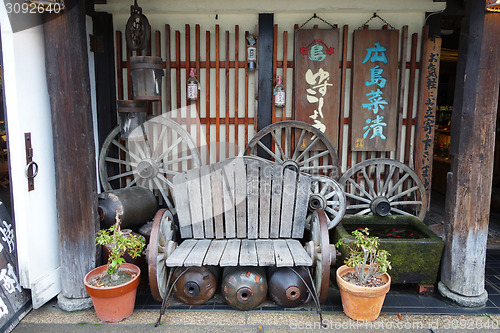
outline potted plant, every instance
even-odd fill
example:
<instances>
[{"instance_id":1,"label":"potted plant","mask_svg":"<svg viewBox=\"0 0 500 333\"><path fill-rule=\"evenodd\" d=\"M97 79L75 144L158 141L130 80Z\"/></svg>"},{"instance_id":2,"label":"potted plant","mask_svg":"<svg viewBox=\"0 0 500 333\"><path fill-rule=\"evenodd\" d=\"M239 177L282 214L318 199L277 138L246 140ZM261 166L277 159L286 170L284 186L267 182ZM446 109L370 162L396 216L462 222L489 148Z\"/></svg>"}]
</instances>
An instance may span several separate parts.
<instances>
[{"instance_id":1,"label":"potted plant","mask_svg":"<svg viewBox=\"0 0 500 333\"><path fill-rule=\"evenodd\" d=\"M378 249L379 243L378 237L370 237L367 228L360 230L355 230L352 233L356 240L347 247L349 253L344 265L338 268L336 274L336 278L340 291L342 301L343 309L346 315L355 320L371 321L377 319L379 315L386 295L390 288L391 279L387 271L392 267L388 259L389 255L388 251Z\"/></svg>"},{"instance_id":2,"label":"potted plant","mask_svg":"<svg viewBox=\"0 0 500 333\"><path fill-rule=\"evenodd\" d=\"M87 292L91 297L97 315L103 322L118 322L129 316L133 312L137 288L139 284L140 276L140 269L135 265L125 262L123 257L126 252L133 258L138 257L143 251L145 244L143 240L135 235L123 233L120 227L120 221L117 211L115 224L108 229L100 230L96 235L96 243L100 245L109 245L111 249L107 264L96 268L91 271L85 276L84 281L85 287Z\"/></svg>"}]
</instances>

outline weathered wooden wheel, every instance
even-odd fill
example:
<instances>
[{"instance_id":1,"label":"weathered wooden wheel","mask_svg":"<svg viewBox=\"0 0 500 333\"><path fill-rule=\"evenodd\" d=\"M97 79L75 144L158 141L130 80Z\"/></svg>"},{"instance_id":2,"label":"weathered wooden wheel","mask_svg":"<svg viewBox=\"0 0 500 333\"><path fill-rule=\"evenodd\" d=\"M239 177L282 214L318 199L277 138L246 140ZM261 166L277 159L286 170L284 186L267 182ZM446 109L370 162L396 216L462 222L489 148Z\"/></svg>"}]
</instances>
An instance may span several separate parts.
<instances>
[{"instance_id":1,"label":"weathered wooden wheel","mask_svg":"<svg viewBox=\"0 0 500 333\"><path fill-rule=\"evenodd\" d=\"M104 143L99 157L99 171L101 183L105 191L121 188L126 188L136 185L148 188L162 198L163 202L173 211L173 207L168 196L168 187L172 187L171 178L177 173L187 169L200 166L200 156L195 144L188 133L179 125L172 120L159 116L146 121L143 126L138 127L132 131L134 139L124 140L120 138L120 128L116 128L109 134Z\"/></svg>"},{"instance_id":2,"label":"weathered wooden wheel","mask_svg":"<svg viewBox=\"0 0 500 333\"><path fill-rule=\"evenodd\" d=\"M427 208L427 200L425 188L422 182L416 173L407 166L396 160L382 158L380 159L370 159L357 164L347 171L338 182L343 186L348 202L346 209L348 214L365 215L378 215L383 216L394 214L415 216L422 220L424 219Z\"/></svg>"},{"instance_id":3,"label":"weathered wooden wheel","mask_svg":"<svg viewBox=\"0 0 500 333\"><path fill-rule=\"evenodd\" d=\"M330 176L331 178L338 179L339 175L338 158L336 150L326 136L320 131L311 125L297 121L281 121L267 126L258 132L249 143L245 150L245 155L258 156L258 150L261 149L263 155L267 155L267 158L293 170L305 172L311 174L322 174ZM308 143L305 142L306 138L314 138ZM270 144L271 149L265 145Z\"/></svg>"},{"instance_id":4,"label":"weathered wooden wheel","mask_svg":"<svg viewBox=\"0 0 500 333\"><path fill-rule=\"evenodd\" d=\"M311 240L305 244L305 248L308 253L313 259L313 274L312 272L313 281L318 299L320 303L326 301L328 293L329 284L330 268L332 260L331 255L331 248L329 242L329 236L326 213L322 210L318 210L313 213L311 224Z\"/></svg>"},{"instance_id":5,"label":"weathered wooden wheel","mask_svg":"<svg viewBox=\"0 0 500 333\"><path fill-rule=\"evenodd\" d=\"M169 210L161 209L155 215L151 232L150 241L148 246L147 255L149 279L151 293L154 299L158 301L162 301L166 295L169 286L167 286L167 267L165 261L168 257L177 247L175 226L172 215Z\"/></svg>"},{"instance_id":6,"label":"weathered wooden wheel","mask_svg":"<svg viewBox=\"0 0 500 333\"><path fill-rule=\"evenodd\" d=\"M306 221L306 228L309 229L311 220L313 216L313 211L320 209L325 211L327 221L328 229L334 228L342 219L346 210L346 197L340 185L331 178L323 176L315 176L312 181L311 186L311 193L309 201L309 212Z\"/></svg>"}]
</instances>

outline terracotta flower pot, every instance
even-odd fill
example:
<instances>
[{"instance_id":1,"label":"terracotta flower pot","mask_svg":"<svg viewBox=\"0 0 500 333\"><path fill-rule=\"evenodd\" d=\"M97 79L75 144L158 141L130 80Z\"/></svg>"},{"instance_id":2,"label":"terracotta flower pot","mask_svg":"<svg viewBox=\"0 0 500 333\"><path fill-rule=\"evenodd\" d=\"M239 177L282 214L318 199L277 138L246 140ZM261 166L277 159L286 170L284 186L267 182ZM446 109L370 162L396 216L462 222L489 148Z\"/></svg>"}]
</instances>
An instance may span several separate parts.
<instances>
[{"instance_id":1,"label":"terracotta flower pot","mask_svg":"<svg viewBox=\"0 0 500 333\"><path fill-rule=\"evenodd\" d=\"M389 275L385 273L379 276L385 283L385 284L379 287L363 287L350 284L341 277L350 272L354 272L356 269L343 265L337 269L336 274L337 283L339 287L342 301L343 309L346 315L352 319L357 320L372 321L378 318L386 295L390 288L391 279Z\"/></svg>"},{"instance_id":2,"label":"terracotta flower pot","mask_svg":"<svg viewBox=\"0 0 500 333\"><path fill-rule=\"evenodd\" d=\"M84 279L85 288L87 292L91 297L98 318L105 322L118 322L128 317L133 312L134 308L137 288L140 280L140 270L136 265L125 263L120 266L120 270L135 274L137 275L127 283L118 286L110 287L95 287L89 284L90 281L106 270L106 265L100 266L94 269L87 274Z\"/></svg>"}]
</instances>

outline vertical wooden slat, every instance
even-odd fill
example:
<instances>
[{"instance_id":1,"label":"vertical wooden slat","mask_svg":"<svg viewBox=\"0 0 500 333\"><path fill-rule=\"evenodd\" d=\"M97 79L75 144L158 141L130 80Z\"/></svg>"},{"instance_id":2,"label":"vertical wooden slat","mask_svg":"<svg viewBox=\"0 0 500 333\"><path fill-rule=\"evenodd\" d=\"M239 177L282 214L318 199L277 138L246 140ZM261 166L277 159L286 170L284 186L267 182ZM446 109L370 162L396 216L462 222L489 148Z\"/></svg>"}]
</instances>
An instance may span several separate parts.
<instances>
[{"instance_id":1,"label":"vertical wooden slat","mask_svg":"<svg viewBox=\"0 0 500 333\"><path fill-rule=\"evenodd\" d=\"M176 100L177 109L181 109L181 89L180 91L181 83L181 74L180 45L180 32L176 30L175 33L175 39L176 61L176 90L177 102ZM180 111L178 110L176 111L177 115L177 119L180 124Z\"/></svg>"},{"instance_id":2,"label":"vertical wooden slat","mask_svg":"<svg viewBox=\"0 0 500 333\"><path fill-rule=\"evenodd\" d=\"M260 221L258 213L259 213L259 163L256 161L251 161L247 167L247 188L248 206L247 216L248 222L248 238L255 239L258 235L258 226Z\"/></svg>"},{"instance_id":3,"label":"vertical wooden slat","mask_svg":"<svg viewBox=\"0 0 500 333\"><path fill-rule=\"evenodd\" d=\"M213 209L214 217L215 233L215 237L218 239L224 238L224 233L223 216L224 212L223 195L223 189L222 174L221 167L219 163L211 164L211 178L212 192L211 190Z\"/></svg>"},{"instance_id":4,"label":"vertical wooden slat","mask_svg":"<svg viewBox=\"0 0 500 333\"><path fill-rule=\"evenodd\" d=\"M296 201L293 221L292 238L299 239L303 237L308 204L311 185L311 177L307 176L303 174L299 174L297 181L297 187L295 199Z\"/></svg>"},{"instance_id":5,"label":"vertical wooden slat","mask_svg":"<svg viewBox=\"0 0 500 333\"><path fill-rule=\"evenodd\" d=\"M247 215L251 213L247 210L247 173L245 168L245 164L242 158L235 158L235 192L236 216L237 238L247 238Z\"/></svg>"},{"instance_id":6,"label":"vertical wooden slat","mask_svg":"<svg viewBox=\"0 0 500 333\"><path fill-rule=\"evenodd\" d=\"M216 73L216 160L219 161L220 159L220 56L219 51L220 53L219 46L220 41L219 34L219 25L216 25L215 35L215 39Z\"/></svg>"},{"instance_id":7,"label":"vertical wooden slat","mask_svg":"<svg viewBox=\"0 0 500 333\"><path fill-rule=\"evenodd\" d=\"M245 137L245 147L247 146L248 142L248 138L249 116L249 78L248 65L246 65L245 68L245 102L244 106L245 108L244 113L245 119L244 123ZM247 63L248 57L248 55L246 51L245 53L245 63ZM247 30L245 33L245 38L249 34Z\"/></svg>"},{"instance_id":8,"label":"vertical wooden slat","mask_svg":"<svg viewBox=\"0 0 500 333\"><path fill-rule=\"evenodd\" d=\"M292 98L291 118L289 119L295 119L295 98ZM295 82L296 81L292 80L292 91L295 91ZM294 35L293 41L293 50L295 50L296 46L295 41L295 37ZM295 24L294 27L294 34L298 29L298 24ZM292 57L294 57L294 53L296 52L292 52ZM295 73L292 73L292 78L294 77ZM291 59L294 61L297 59L293 58Z\"/></svg>"},{"instance_id":9,"label":"vertical wooden slat","mask_svg":"<svg viewBox=\"0 0 500 333\"><path fill-rule=\"evenodd\" d=\"M277 69L277 57L278 31L278 26L276 23L274 26L273 43L274 47L273 48L273 60L272 58L273 63L272 80L273 84L272 88L274 93L274 89L274 88L277 83L276 81ZM276 107L274 103L274 94L272 96L272 123L276 123ZM273 152L274 151L274 147L272 147Z\"/></svg>"},{"instance_id":10,"label":"vertical wooden slat","mask_svg":"<svg viewBox=\"0 0 500 333\"><path fill-rule=\"evenodd\" d=\"M271 205L271 217L270 234L270 238L279 238L279 230L281 214L281 206L283 174L283 168L279 165L274 165L272 172Z\"/></svg>"},{"instance_id":11,"label":"vertical wooden slat","mask_svg":"<svg viewBox=\"0 0 500 333\"><path fill-rule=\"evenodd\" d=\"M122 55L123 50L122 47L122 35L120 31L116 31L115 37L116 43L116 60L117 82L116 80L117 88L117 94L118 100L123 100L124 98L123 76Z\"/></svg>"},{"instance_id":12,"label":"vertical wooden slat","mask_svg":"<svg viewBox=\"0 0 500 333\"><path fill-rule=\"evenodd\" d=\"M234 94L235 98L234 113L234 118L235 124L234 126L235 130L235 134L234 138L235 148L237 149L238 145L239 131L239 112L238 108L239 96L239 26L235 24L235 67Z\"/></svg>"},{"instance_id":13,"label":"vertical wooden slat","mask_svg":"<svg viewBox=\"0 0 500 333\"><path fill-rule=\"evenodd\" d=\"M202 202L200 182L200 170L197 168L188 170L186 175L187 181L187 186L189 201L189 207L191 218L191 225L193 234L193 238L197 238L199 239L205 237L204 229L203 206L199 204Z\"/></svg>"},{"instance_id":14,"label":"vertical wooden slat","mask_svg":"<svg viewBox=\"0 0 500 333\"><path fill-rule=\"evenodd\" d=\"M173 190L175 194L174 198L175 200L175 205L177 209L177 213L178 217L181 236L183 238L192 238L191 220L189 206L189 198L188 194L187 185L184 173L179 173L173 177Z\"/></svg>"},{"instance_id":15,"label":"vertical wooden slat","mask_svg":"<svg viewBox=\"0 0 500 333\"><path fill-rule=\"evenodd\" d=\"M210 90L210 32L206 30L206 59L205 63L206 75L206 99L205 116L207 120L211 118ZM210 163L210 152L211 134L211 130L210 125L207 121L206 126L206 135L207 149L206 153L207 157L207 163Z\"/></svg>"},{"instance_id":16,"label":"vertical wooden slat","mask_svg":"<svg viewBox=\"0 0 500 333\"><path fill-rule=\"evenodd\" d=\"M408 97L407 108L406 128L405 149L405 156L404 163L412 168L413 164L413 161L410 161L411 153L411 131L413 123L413 109L414 95L415 81L416 79L415 74L417 65L416 60L416 56L418 39L418 34L414 33L412 36L411 54L410 73L410 77Z\"/></svg>"},{"instance_id":17,"label":"vertical wooden slat","mask_svg":"<svg viewBox=\"0 0 500 333\"><path fill-rule=\"evenodd\" d=\"M340 168L342 168L343 162L344 131L345 123L344 125L345 113L345 98L346 90L347 68L347 58L348 36L348 25L344 25L343 30L342 52L341 65L341 83L340 88L341 92L340 99L339 122L338 154L339 164ZM338 175L342 170L337 170Z\"/></svg>"},{"instance_id":18,"label":"vertical wooden slat","mask_svg":"<svg viewBox=\"0 0 500 333\"><path fill-rule=\"evenodd\" d=\"M155 46L156 56L161 58L161 35L159 30L155 31ZM155 103L156 110L155 108L155 115L160 115L162 112L162 104L161 100Z\"/></svg>"},{"instance_id":19,"label":"vertical wooden slat","mask_svg":"<svg viewBox=\"0 0 500 333\"><path fill-rule=\"evenodd\" d=\"M287 58L288 38L288 31L284 31L283 34L283 84L286 91L287 73L288 66L287 62ZM283 106L283 112L281 120L283 121L287 119L286 112L287 107L286 104L284 108ZM293 138L290 142L294 142ZM294 134L293 132L292 135Z\"/></svg>"},{"instance_id":20,"label":"vertical wooden slat","mask_svg":"<svg viewBox=\"0 0 500 333\"><path fill-rule=\"evenodd\" d=\"M262 163L260 171L260 193L259 197L260 201L259 212L259 238L269 238L270 226L270 220L271 198L272 165L266 163Z\"/></svg>"},{"instance_id":21,"label":"vertical wooden slat","mask_svg":"<svg viewBox=\"0 0 500 333\"><path fill-rule=\"evenodd\" d=\"M204 222L205 238L214 238L213 208L212 197L212 192L211 173L210 166L206 165L200 168L200 178L203 212Z\"/></svg>"},{"instance_id":22,"label":"vertical wooden slat","mask_svg":"<svg viewBox=\"0 0 500 333\"><path fill-rule=\"evenodd\" d=\"M190 54L190 26L189 24L185 24L185 66L186 72L185 70L186 85L187 83L187 78L189 77L191 65ZM192 102L188 101L187 102L187 97L186 100L186 122L187 126L186 130L190 133L191 133L191 108Z\"/></svg>"},{"instance_id":23,"label":"vertical wooden slat","mask_svg":"<svg viewBox=\"0 0 500 333\"><path fill-rule=\"evenodd\" d=\"M280 238L290 238L292 233L292 223L294 211L294 207L296 194L297 173L288 169L284 169L283 182L282 204L282 208L280 226Z\"/></svg>"},{"instance_id":24,"label":"vertical wooden slat","mask_svg":"<svg viewBox=\"0 0 500 333\"><path fill-rule=\"evenodd\" d=\"M403 125L404 99L406 76L406 65L408 37L408 27L409 26L405 25L402 30L401 51L400 69L399 84L400 90L398 98L398 109L399 109L397 121L398 125L398 131L396 152L395 159L399 161L401 158L401 148Z\"/></svg>"},{"instance_id":25,"label":"vertical wooden slat","mask_svg":"<svg viewBox=\"0 0 500 333\"><path fill-rule=\"evenodd\" d=\"M221 164L222 166L223 191L224 205L224 223L226 235L226 238L236 238L236 229L235 206L235 182L234 184L235 167L232 160L230 163Z\"/></svg>"},{"instance_id":26,"label":"vertical wooden slat","mask_svg":"<svg viewBox=\"0 0 500 333\"><path fill-rule=\"evenodd\" d=\"M172 109L171 92L171 46L170 31L170 27L167 23L165 26L165 73L165 95L161 97L164 102L165 106L165 111L169 113Z\"/></svg>"},{"instance_id":27,"label":"vertical wooden slat","mask_svg":"<svg viewBox=\"0 0 500 333\"><path fill-rule=\"evenodd\" d=\"M229 81L229 74L230 70L229 61L229 31L226 31L225 34L225 107L226 105L225 112L225 125L226 137L225 141L226 145L225 154L226 154L225 158L231 157L231 154L229 154L229 143L231 142L229 137L230 133L230 129L229 122L230 117L229 113L230 109L229 100L229 90L230 86Z\"/></svg>"},{"instance_id":28,"label":"vertical wooden slat","mask_svg":"<svg viewBox=\"0 0 500 333\"><path fill-rule=\"evenodd\" d=\"M195 30L195 50L196 72L198 76L198 80L202 79L201 78L200 67L200 25L196 23ZM201 128L200 123L201 119L200 104L201 94L199 91L199 97L196 102L196 111L197 115L196 124L196 142L199 150L201 143Z\"/></svg>"},{"instance_id":29,"label":"vertical wooden slat","mask_svg":"<svg viewBox=\"0 0 500 333\"><path fill-rule=\"evenodd\" d=\"M127 87L128 99L133 99L132 90L131 78L130 67L130 59L131 53L127 46L126 48L126 55L127 61L126 66L127 70L126 75L127 73Z\"/></svg>"}]
</instances>

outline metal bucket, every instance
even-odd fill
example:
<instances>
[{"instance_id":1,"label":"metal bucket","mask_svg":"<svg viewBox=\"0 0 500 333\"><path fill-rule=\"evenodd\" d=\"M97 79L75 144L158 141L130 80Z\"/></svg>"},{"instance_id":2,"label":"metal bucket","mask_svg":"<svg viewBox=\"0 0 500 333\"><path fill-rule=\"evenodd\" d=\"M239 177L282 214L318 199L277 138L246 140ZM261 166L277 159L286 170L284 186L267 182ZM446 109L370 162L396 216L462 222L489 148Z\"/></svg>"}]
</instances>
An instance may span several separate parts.
<instances>
[{"instance_id":1,"label":"metal bucket","mask_svg":"<svg viewBox=\"0 0 500 333\"><path fill-rule=\"evenodd\" d=\"M133 131L140 126L143 125L146 120L147 116L147 104L145 101L127 100L117 100L116 102L117 110L119 118L119 122L121 137L126 139L131 138L135 138L144 137L143 132L139 130Z\"/></svg>"},{"instance_id":2,"label":"metal bucket","mask_svg":"<svg viewBox=\"0 0 500 333\"><path fill-rule=\"evenodd\" d=\"M161 90L162 78L164 74L161 57L145 56L130 57L130 70L132 83L133 99L136 100L143 100L156 101L161 100Z\"/></svg>"}]
</instances>

